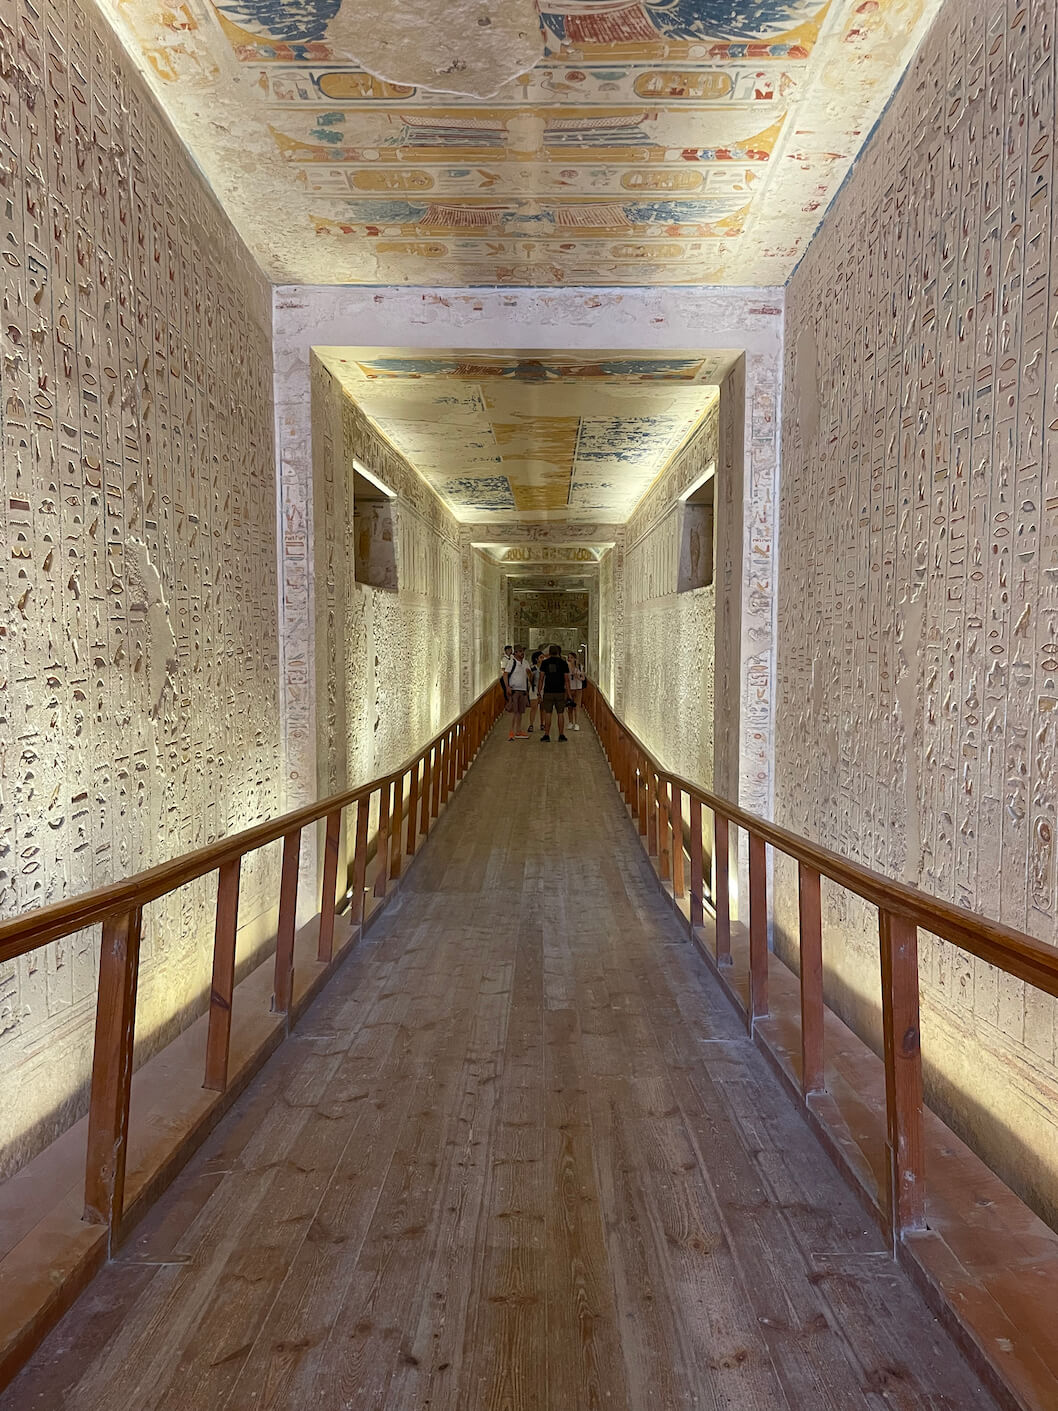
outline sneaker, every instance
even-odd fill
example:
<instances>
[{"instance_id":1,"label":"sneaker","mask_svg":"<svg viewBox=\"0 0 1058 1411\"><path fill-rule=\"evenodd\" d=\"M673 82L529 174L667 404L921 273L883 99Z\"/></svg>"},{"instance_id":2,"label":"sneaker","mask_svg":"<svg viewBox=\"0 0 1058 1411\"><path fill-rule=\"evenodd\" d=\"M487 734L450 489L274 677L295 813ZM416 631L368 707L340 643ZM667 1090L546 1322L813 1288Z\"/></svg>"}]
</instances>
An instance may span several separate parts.
<instances>
[{"instance_id":1,"label":"sneaker","mask_svg":"<svg viewBox=\"0 0 1058 1411\"><path fill-rule=\"evenodd\" d=\"M579 732L580 728L579 724L574 724L572 728L574 729L572 730Z\"/></svg>"},{"instance_id":2,"label":"sneaker","mask_svg":"<svg viewBox=\"0 0 1058 1411\"><path fill-rule=\"evenodd\" d=\"M545 733L540 736L540 742L550 742L550 735L547 733Z\"/></svg>"},{"instance_id":3,"label":"sneaker","mask_svg":"<svg viewBox=\"0 0 1058 1411\"><path fill-rule=\"evenodd\" d=\"M513 741L515 738L514 732L510 733L508 737L509 741Z\"/></svg>"},{"instance_id":4,"label":"sneaker","mask_svg":"<svg viewBox=\"0 0 1058 1411\"><path fill-rule=\"evenodd\" d=\"M528 734L534 733L535 728L531 723L528 728Z\"/></svg>"},{"instance_id":5,"label":"sneaker","mask_svg":"<svg viewBox=\"0 0 1058 1411\"><path fill-rule=\"evenodd\" d=\"M560 733L558 737L558 742L567 742L567 736Z\"/></svg>"},{"instance_id":6,"label":"sneaker","mask_svg":"<svg viewBox=\"0 0 1058 1411\"><path fill-rule=\"evenodd\" d=\"M528 732L518 732L513 738L520 739L528 739Z\"/></svg>"}]
</instances>

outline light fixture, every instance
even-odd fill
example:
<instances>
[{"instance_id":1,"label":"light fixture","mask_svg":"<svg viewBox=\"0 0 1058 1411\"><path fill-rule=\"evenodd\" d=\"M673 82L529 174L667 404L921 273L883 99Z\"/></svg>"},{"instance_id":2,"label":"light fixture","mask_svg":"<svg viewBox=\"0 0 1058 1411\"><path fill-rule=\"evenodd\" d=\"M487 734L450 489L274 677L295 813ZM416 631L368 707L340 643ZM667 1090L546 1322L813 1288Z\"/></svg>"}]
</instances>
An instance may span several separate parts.
<instances>
[{"instance_id":1,"label":"light fixture","mask_svg":"<svg viewBox=\"0 0 1058 1411\"><path fill-rule=\"evenodd\" d=\"M373 486L390 499L396 499L396 492L386 485L358 459L354 457L352 462L355 470Z\"/></svg>"},{"instance_id":2,"label":"light fixture","mask_svg":"<svg viewBox=\"0 0 1058 1411\"><path fill-rule=\"evenodd\" d=\"M678 497L680 502L686 502L706 484L715 474L716 466L715 462L711 462L706 471L686 488Z\"/></svg>"}]
</instances>

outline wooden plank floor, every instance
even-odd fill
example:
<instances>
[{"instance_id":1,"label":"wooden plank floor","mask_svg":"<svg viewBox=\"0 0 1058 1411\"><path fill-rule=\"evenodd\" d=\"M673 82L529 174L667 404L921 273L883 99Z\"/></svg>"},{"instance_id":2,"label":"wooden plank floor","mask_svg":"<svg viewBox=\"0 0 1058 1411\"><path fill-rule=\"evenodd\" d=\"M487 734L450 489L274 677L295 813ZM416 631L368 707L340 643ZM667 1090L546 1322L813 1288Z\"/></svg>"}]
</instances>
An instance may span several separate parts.
<instances>
[{"instance_id":1,"label":"wooden plank floor","mask_svg":"<svg viewBox=\"0 0 1058 1411\"><path fill-rule=\"evenodd\" d=\"M0 1411L290 1411L389 1408L399 1411L665 1411L670 1408L746 1411L983 1411L994 1406L861 1213L682 935L643 858L593 735L587 728L564 745L492 737L413 869L406 889L185 1171L0 1400Z\"/></svg>"}]
</instances>

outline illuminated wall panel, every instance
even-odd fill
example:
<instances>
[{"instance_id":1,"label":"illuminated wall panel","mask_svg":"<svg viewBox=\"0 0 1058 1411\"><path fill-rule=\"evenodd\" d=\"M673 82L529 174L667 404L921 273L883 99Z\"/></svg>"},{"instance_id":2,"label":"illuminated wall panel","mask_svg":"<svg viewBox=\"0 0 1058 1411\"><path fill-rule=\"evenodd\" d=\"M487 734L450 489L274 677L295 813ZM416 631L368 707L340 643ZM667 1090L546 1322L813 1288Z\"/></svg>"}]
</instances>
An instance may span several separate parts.
<instances>
[{"instance_id":1,"label":"illuminated wall panel","mask_svg":"<svg viewBox=\"0 0 1058 1411\"><path fill-rule=\"evenodd\" d=\"M466 572L460 527L428 485L377 433L321 361L312 362L313 471L315 495L316 670L318 790L322 795L360 784L396 766L460 712L464 660L461 647L461 618L465 596L474 601L473 550L466 544ZM354 576L353 459L362 463L394 493L397 587L389 590L357 582ZM474 643L466 641L466 656L474 676Z\"/></svg>"},{"instance_id":2,"label":"illuminated wall panel","mask_svg":"<svg viewBox=\"0 0 1058 1411\"><path fill-rule=\"evenodd\" d=\"M778 821L870 866L1054 942L1057 938L1055 862L1058 665L1058 415L1054 369L1058 355L1058 292L1054 266L1055 5L948 0L888 113L788 289L780 542L775 802ZM924 1043L932 1097L1013 1182L1053 1215L1058 1208L1058 1084L1054 1003L947 946L923 937ZM864 1034L875 1036L878 983L876 917L829 894L826 906L826 954L831 1000ZM788 871L778 869L779 943L796 933L796 886Z\"/></svg>"},{"instance_id":3,"label":"illuminated wall panel","mask_svg":"<svg viewBox=\"0 0 1058 1411\"><path fill-rule=\"evenodd\" d=\"M616 684L618 705L633 730L667 767L708 787L713 779L715 587L677 592L681 539L681 495L717 462L719 451L719 407L717 403L694 440L673 462L638 507L623 534L623 545L606 556L602 571L602 621L613 620L612 645L603 651L603 681L612 669ZM620 579L621 609L615 601L614 575Z\"/></svg>"},{"instance_id":4,"label":"illuminated wall panel","mask_svg":"<svg viewBox=\"0 0 1058 1411\"><path fill-rule=\"evenodd\" d=\"M89 5L10 3L0 11L0 348L3 360L0 590L5 606L0 639L0 914L9 915L111 881L275 813L278 760L275 529L270 291L107 28ZM0 1176L6 1173L81 1111L93 1021L99 933L92 931L0 968ZM212 879L146 911L138 1017L142 1052L168 1038L203 1004L209 980L214 886ZM245 867L241 892L244 951L267 931L274 897L275 859L265 855Z\"/></svg>"}]
</instances>

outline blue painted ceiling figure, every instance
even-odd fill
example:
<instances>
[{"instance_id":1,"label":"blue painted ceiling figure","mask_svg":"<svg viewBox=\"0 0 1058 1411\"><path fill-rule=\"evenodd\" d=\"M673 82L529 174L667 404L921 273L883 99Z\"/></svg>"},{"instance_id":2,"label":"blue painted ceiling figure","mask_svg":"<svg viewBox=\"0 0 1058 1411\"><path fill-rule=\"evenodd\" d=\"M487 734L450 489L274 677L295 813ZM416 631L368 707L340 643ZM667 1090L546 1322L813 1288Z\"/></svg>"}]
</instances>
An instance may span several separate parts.
<instances>
[{"instance_id":1,"label":"blue painted ceiling figure","mask_svg":"<svg viewBox=\"0 0 1058 1411\"><path fill-rule=\"evenodd\" d=\"M573 43L619 43L654 39L754 41L778 36L814 18L822 7L822 0L629 0L563 0L541 11L543 24L556 38Z\"/></svg>"},{"instance_id":2,"label":"blue painted ceiling figure","mask_svg":"<svg viewBox=\"0 0 1058 1411\"><path fill-rule=\"evenodd\" d=\"M215 0L215 7L228 20L251 33L288 43L324 40L328 24L340 11L342 0Z\"/></svg>"}]
</instances>

